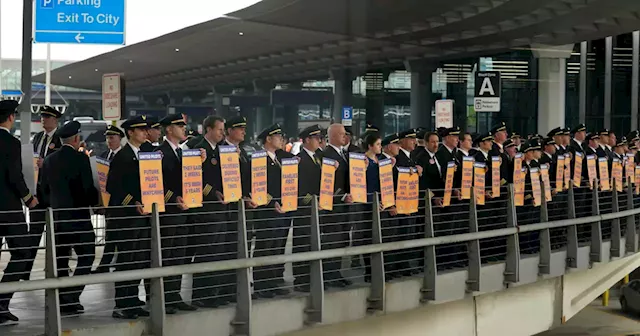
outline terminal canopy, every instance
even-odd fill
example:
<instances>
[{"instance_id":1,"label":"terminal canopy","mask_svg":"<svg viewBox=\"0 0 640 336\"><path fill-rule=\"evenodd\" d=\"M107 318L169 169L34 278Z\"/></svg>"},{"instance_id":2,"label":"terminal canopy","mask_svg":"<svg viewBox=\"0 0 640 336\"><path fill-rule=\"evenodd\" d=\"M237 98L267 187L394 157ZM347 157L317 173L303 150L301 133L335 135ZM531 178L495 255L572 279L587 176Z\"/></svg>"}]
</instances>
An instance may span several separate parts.
<instances>
[{"instance_id":1,"label":"terminal canopy","mask_svg":"<svg viewBox=\"0 0 640 336\"><path fill-rule=\"evenodd\" d=\"M52 74L52 84L100 91L102 74L116 72L125 74L129 93L151 93L173 91L210 89L215 86L234 87L249 85L255 81L284 82L329 78L329 71L349 68L357 72L373 69L403 69L406 60L428 60L433 61L478 56L515 48L529 48L531 44L558 45L596 39L634 30L640 28L640 1L629 0L329 0L263 0L257 4L216 19L56 69ZM37 75L33 81L44 82L44 75Z\"/></svg>"}]
</instances>

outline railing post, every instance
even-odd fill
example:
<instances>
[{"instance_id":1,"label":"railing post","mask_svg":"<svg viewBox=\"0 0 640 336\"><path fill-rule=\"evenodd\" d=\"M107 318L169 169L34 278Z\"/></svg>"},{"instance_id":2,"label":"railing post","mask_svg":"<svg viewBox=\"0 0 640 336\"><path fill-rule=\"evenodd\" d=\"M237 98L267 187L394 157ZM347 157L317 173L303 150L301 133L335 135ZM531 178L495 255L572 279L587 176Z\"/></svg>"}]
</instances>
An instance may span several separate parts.
<instances>
[{"instance_id":1,"label":"railing post","mask_svg":"<svg viewBox=\"0 0 640 336\"><path fill-rule=\"evenodd\" d=\"M579 248L577 233L577 225L572 225L567 227L567 254L566 263L567 267L572 268L578 268L578 246ZM576 209L575 204L576 200L573 181L571 179L570 183L570 187L568 191L568 219L576 219Z\"/></svg>"},{"instance_id":2,"label":"railing post","mask_svg":"<svg viewBox=\"0 0 640 336\"><path fill-rule=\"evenodd\" d=\"M481 261L479 239L475 239L468 242L468 253L469 263L467 285L467 291L471 292L476 291L480 291L480 283ZM477 233L479 230L478 225L476 200L475 191L475 187L471 187L471 192L469 213L469 227L470 233Z\"/></svg>"},{"instance_id":3,"label":"railing post","mask_svg":"<svg viewBox=\"0 0 640 336\"><path fill-rule=\"evenodd\" d=\"M314 260L310 262L310 291L309 304L305 312L307 316L306 324L322 323L323 319L324 299L324 290L323 269L322 260ZM311 204L310 239L310 251L321 251L321 234L319 216L319 207L318 196L313 196Z\"/></svg>"},{"instance_id":4,"label":"railing post","mask_svg":"<svg viewBox=\"0 0 640 336\"><path fill-rule=\"evenodd\" d=\"M601 222L599 219L592 223L590 250L590 262L602 262L602 252L601 254L602 241ZM594 186L592 193L592 216L599 216L600 214L599 198L598 191L599 181L595 179Z\"/></svg>"},{"instance_id":5,"label":"railing post","mask_svg":"<svg viewBox=\"0 0 640 336\"><path fill-rule=\"evenodd\" d=\"M620 218L614 218L612 222L611 243L610 248L611 257L621 257L621 229ZM616 180L613 178L612 185L613 190L612 195L612 213L616 213L620 211L619 206L619 201L618 192L616 186Z\"/></svg>"},{"instance_id":6,"label":"railing post","mask_svg":"<svg viewBox=\"0 0 640 336\"><path fill-rule=\"evenodd\" d=\"M540 253L538 269L539 269L539 274L550 274L551 272L550 268L551 258L551 245L550 228L541 229L539 238L540 240ZM540 218L543 223L549 221L548 211L548 207L545 195L545 188L544 183L540 183L541 195Z\"/></svg>"},{"instance_id":7,"label":"railing post","mask_svg":"<svg viewBox=\"0 0 640 336\"><path fill-rule=\"evenodd\" d=\"M638 252L638 243L636 227L635 220L635 215L631 215L626 217L626 252L630 252L634 253ZM632 185L633 184L629 184L627 190L627 205L626 209L629 210L634 209L634 189ZM640 181L636 181L636 183L640 183Z\"/></svg>"},{"instance_id":8,"label":"railing post","mask_svg":"<svg viewBox=\"0 0 640 336\"><path fill-rule=\"evenodd\" d=\"M519 237L517 232L507 237L507 252L504 276L504 283L517 283L519 280L519 264L520 258ZM515 202L515 193L513 184L509 184L507 190L508 201L507 206L507 228L517 228L517 216Z\"/></svg>"},{"instance_id":9,"label":"railing post","mask_svg":"<svg viewBox=\"0 0 640 336\"><path fill-rule=\"evenodd\" d=\"M151 335L163 335L164 326L166 321L165 299L164 290L164 283L163 278L152 278L150 281L150 315ZM152 269L162 267L161 236L159 214L158 208L156 203L153 203L151 217L151 233L150 260Z\"/></svg>"},{"instance_id":10,"label":"railing post","mask_svg":"<svg viewBox=\"0 0 640 336\"><path fill-rule=\"evenodd\" d=\"M430 301L436 300L436 286L437 270L435 245L425 246L424 274L423 285L421 291L421 302L424 303ZM430 196L431 192L428 188L425 195L425 238L434 238L435 236L433 221L433 211Z\"/></svg>"},{"instance_id":11,"label":"railing post","mask_svg":"<svg viewBox=\"0 0 640 336\"><path fill-rule=\"evenodd\" d=\"M237 296L236 313L234 319L231 323L234 329L233 335L251 336L251 319L252 301L251 297L250 272L249 268L236 269L237 277ZM240 200L238 203L238 217L237 230L238 244L237 259L248 259L249 257L247 237L246 216L244 201Z\"/></svg>"},{"instance_id":12,"label":"railing post","mask_svg":"<svg viewBox=\"0 0 640 336\"><path fill-rule=\"evenodd\" d=\"M45 336L62 336L61 318L59 295L59 289L45 289ZM55 235L53 211L51 207L46 209L46 226L45 235L46 239L45 250L45 277L49 279L58 277L57 272L57 263Z\"/></svg>"},{"instance_id":13,"label":"railing post","mask_svg":"<svg viewBox=\"0 0 640 336\"><path fill-rule=\"evenodd\" d=\"M377 253L372 253L370 257L371 259L371 278L370 295L368 299L368 310L375 311L380 311L384 312L385 304L385 267L384 263L383 252L379 252ZM382 234L379 193L375 192L374 194L372 214L372 244L382 244Z\"/></svg>"}]
</instances>

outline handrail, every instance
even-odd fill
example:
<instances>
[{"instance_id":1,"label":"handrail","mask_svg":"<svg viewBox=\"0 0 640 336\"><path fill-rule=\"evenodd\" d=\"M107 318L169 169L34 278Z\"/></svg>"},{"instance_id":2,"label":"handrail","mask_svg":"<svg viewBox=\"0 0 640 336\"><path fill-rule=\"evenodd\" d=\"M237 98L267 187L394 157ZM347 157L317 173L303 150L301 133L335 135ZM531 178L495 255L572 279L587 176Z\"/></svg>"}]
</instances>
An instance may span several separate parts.
<instances>
[{"instance_id":1,"label":"handrail","mask_svg":"<svg viewBox=\"0 0 640 336\"><path fill-rule=\"evenodd\" d=\"M143 278L147 279L197 273L241 269L250 267L265 266L296 262L303 262L338 257L359 255L446 244L466 242L475 240L507 236L523 232L539 231L544 229L565 227L630 216L640 214L640 208L613 213L572 219L567 219L516 227L438 237L385 243L363 246L357 246L311 252L306 252L284 255L251 258L173 266L167 266L129 271L121 271L112 273L96 274L16 282L0 283L0 294L16 292L50 289L134 280Z\"/></svg>"}]
</instances>

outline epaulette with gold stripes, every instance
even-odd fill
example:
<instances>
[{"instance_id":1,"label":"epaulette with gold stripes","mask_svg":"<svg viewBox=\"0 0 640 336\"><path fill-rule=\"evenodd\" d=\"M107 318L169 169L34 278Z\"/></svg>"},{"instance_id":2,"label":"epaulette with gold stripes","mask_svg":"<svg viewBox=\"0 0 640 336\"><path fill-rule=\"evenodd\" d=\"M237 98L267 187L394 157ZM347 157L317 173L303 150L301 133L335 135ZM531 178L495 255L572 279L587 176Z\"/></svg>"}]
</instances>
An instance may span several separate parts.
<instances>
[{"instance_id":1,"label":"epaulette with gold stripes","mask_svg":"<svg viewBox=\"0 0 640 336\"><path fill-rule=\"evenodd\" d=\"M203 192L203 194L204 196L208 196L212 190L212 186L208 184L204 187Z\"/></svg>"},{"instance_id":2,"label":"epaulette with gold stripes","mask_svg":"<svg viewBox=\"0 0 640 336\"><path fill-rule=\"evenodd\" d=\"M271 202L273 198L270 194L267 194L267 204Z\"/></svg>"},{"instance_id":3,"label":"epaulette with gold stripes","mask_svg":"<svg viewBox=\"0 0 640 336\"><path fill-rule=\"evenodd\" d=\"M171 190L167 190L166 194L165 195L165 202L166 204L169 200L174 194Z\"/></svg>"},{"instance_id":4,"label":"epaulette with gold stripes","mask_svg":"<svg viewBox=\"0 0 640 336\"><path fill-rule=\"evenodd\" d=\"M22 198L22 200L26 203L32 198L34 197L30 194L32 193L28 193L27 195Z\"/></svg>"},{"instance_id":5,"label":"epaulette with gold stripes","mask_svg":"<svg viewBox=\"0 0 640 336\"><path fill-rule=\"evenodd\" d=\"M304 204L308 204L310 203L312 199L312 195L308 193L304 196L303 201Z\"/></svg>"},{"instance_id":6,"label":"epaulette with gold stripes","mask_svg":"<svg viewBox=\"0 0 640 336\"><path fill-rule=\"evenodd\" d=\"M124 206L130 205L129 204L133 198L130 194L127 194L127 195L123 200L121 204Z\"/></svg>"}]
</instances>

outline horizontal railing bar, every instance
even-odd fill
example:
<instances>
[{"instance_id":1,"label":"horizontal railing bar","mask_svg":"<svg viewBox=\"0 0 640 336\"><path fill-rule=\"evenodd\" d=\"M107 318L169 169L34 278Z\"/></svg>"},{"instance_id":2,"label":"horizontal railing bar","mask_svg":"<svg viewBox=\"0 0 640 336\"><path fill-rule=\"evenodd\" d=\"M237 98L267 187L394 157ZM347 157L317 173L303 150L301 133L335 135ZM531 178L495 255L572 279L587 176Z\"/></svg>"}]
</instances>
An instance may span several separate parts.
<instances>
[{"instance_id":1,"label":"horizontal railing bar","mask_svg":"<svg viewBox=\"0 0 640 336\"><path fill-rule=\"evenodd\" d=\"M632 215L640 214L640 208L609 214L524 225L516 228L508 228L438 237L386 243L373 245L349 247L321 251L297 253L292 254L251 258L182 265L98 274L82 275L70 277L54 278L17 282L0 283L0 294L87 285L174 276L185 274L192 274L240 269L252 267L267 266L289 263L312 261L316 260L376 253L431 246L464 242L512 235L521 232L527 232L553 228L557 228L591 223L599 221L626 217Z\"/></svg>"}]
</instances>

